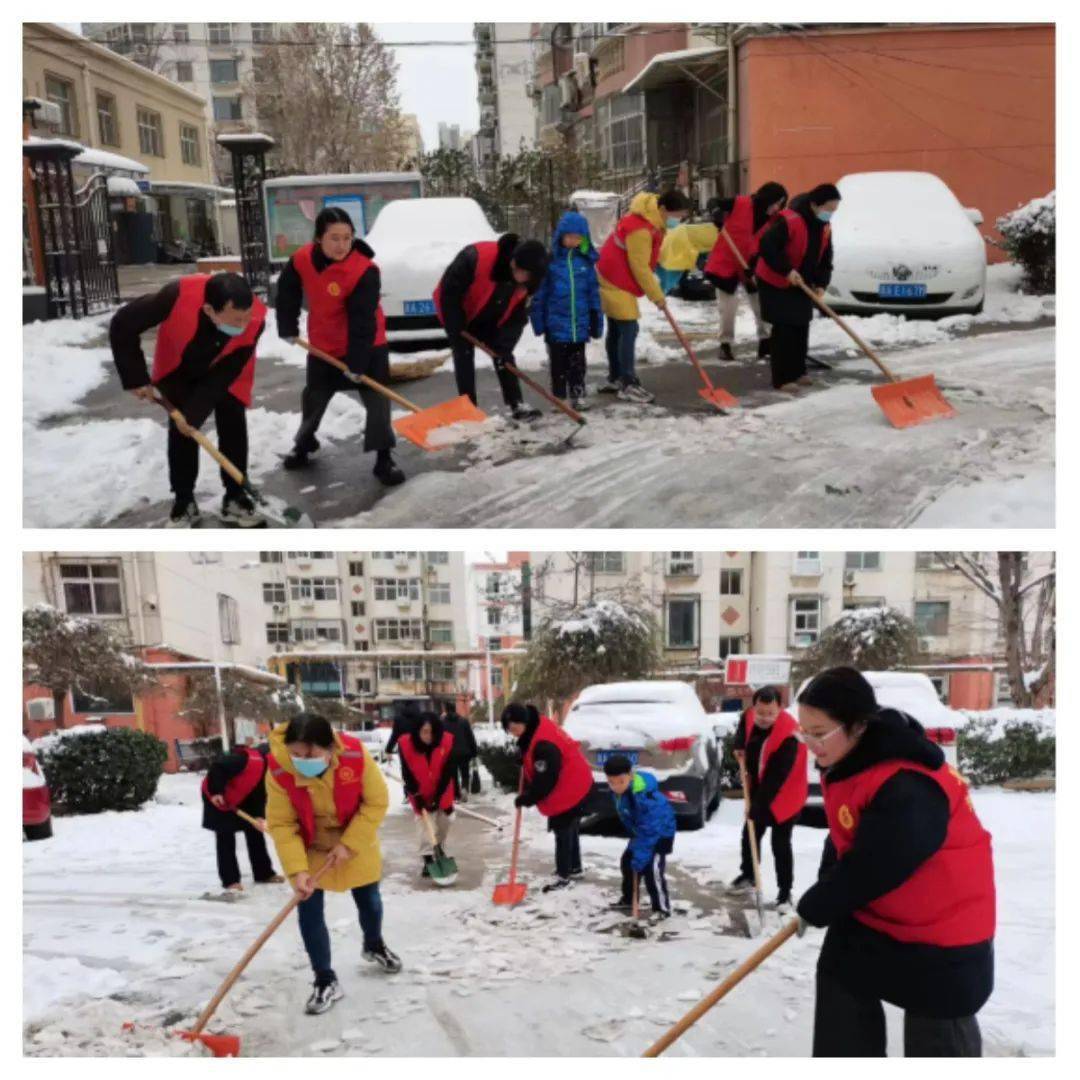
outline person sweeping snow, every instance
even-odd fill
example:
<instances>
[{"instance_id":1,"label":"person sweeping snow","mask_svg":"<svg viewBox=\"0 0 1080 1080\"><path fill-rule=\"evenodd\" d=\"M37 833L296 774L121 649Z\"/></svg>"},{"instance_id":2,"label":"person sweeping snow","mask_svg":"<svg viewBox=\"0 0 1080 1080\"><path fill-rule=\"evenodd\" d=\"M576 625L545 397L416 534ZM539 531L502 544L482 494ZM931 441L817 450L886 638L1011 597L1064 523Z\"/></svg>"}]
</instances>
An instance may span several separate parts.
<instances>
[{"instance_id":1,"label":"person sweeping snow","mask_svg":"<svg viewBox=\"0 0 1080 1080\"><path fill-rule=\"evenodd\" d=\"M540 411L525 405L519 380L503 366L506 361L513 362L513 353L527 322L530 297L539 289L547 271L548 256L543 244L534 240L521 241L514 233L506 233L496 241L485 241L468 245L459 252L445 270L434 294L437 315L450 341L458 393L466 395L476 404L475 346L461 336L466 332L490 348L495 355L494 363L503 399L515 420L528 421L540 417Z\"/></svg>"},{"instance_id":2,"label":"person sweeping snow","mask_svg":"<svg viewBox=\"0 0 1080 1080\"><path fill-rule=\"evenodd\" d=\"M750 793L750 814L743 826L740 873L730 886L734 891L755 887L749 829L753 826L760 853L765 832L771 830L773 854L779 891L775 907L788 910L791 903L794 867L792 831L806 802L808 793L807 748L799 741L796 721L782 706L779 692L774 687L763 687L754 692L751 707L745 711L734 741L733 752L743 763Z\"/></svg>"},{"instance_id":3,"label":"person sweeping snow","mask_svg":"<svg viewBox=\"0 0 1080 1080\"><path fill-rule=\"evenodd\" d=\"M398 745L403 785L416 819L420 853L422 858L421 876L427 877L436 854L436 847L443 849L449 833L455 800L455 778L454 735L446 730L436 713L422 712L414 732L401 735ZM423 820L422 811L428 815L435 838L433 843L427 824Z\"/></svg>"},{"instance_id":4,"label":"person sweeping snow","mask_svg":"<svg viewBox=\"0 0 1080 1080\"><path fill-rule=\"evenodd\" d=\"M110 320L109 337L114 362L124 388L142 400L154 402L158 391L183 414L184 424L170 418L167 444L169 483L175 498L166 527L191 528L202 524L194 495L199 469L199 447L190 434L214 414L219 450L245 475L248 463L247 408L251 407L257 343L265 325L266 309L241 276L232 272L212 275L192 274L166 285L156 293L141 296L121 306ZM252 528L266 523L245 491L224 469L221 474L225 492L220 515L225 525ZM158 327L152 369L148 372L140 335Z\"/></svg>"},{"instance_id":5,"label":"person sweeping snow","mask_svg":"<svg viewBox=\"0 0 1080 1080\"><path fill-rule=\"evenodd\" d=\"M787 191L781 184L771 181L763 184L752 196L743 195L717 200L712 209L712 220L719 232L704 269L706 278L717 288L721 322L720 355L724 359L732 361L739 285L743 286L755 321L759 359L769 356L770 328L762 319L758 289L753 277L761 237L787 204ZM726 233L749 268L750 273L745 272L722 231Z\"/></svg>"},{"instance_id":6,"label":"person sweeping snow","mask_svg":"<svg viewBox=\"0 0 1080 1080\"><path fill-rule=\"evenodd\" d=\"M976 1015L993 991L996 906L991 838L976 815L966 783L913 718L895 710L879 708L871 684L855 669L841 667L823 671L808 684L798 698L801 735L821 770L827 838L818 881L798 901L797 912L807 925L828 927L817 965L813 1056L884 1056L887 1048L883 1000L903 1010L905 1056L981 1056L981 1035Z\"/></svg>"},{"instance_id":7,"label":"person sweeping snow","mask_svg":"<svg viewBox=\"0 0 1080 1080\"><path fill-rule=\"evenodd\" d=\"M314 240L294 252L278 278L276 309L279 336L290 343L298 340L300 310L306 298L308 309L307 333L310 344L344 362L353 374L366 375L385 386L389 380L389 351L384 313L380 302L381 278L374 251L354 234L354 224L346 211L339 207L325 207L315 219ZM310 456L320 448L315 434L333 397L339 391L357 390L365 411L363 452L375 452L374 474L385 486L397 486L406 479L391 454L396 441L392 427L390 401L371 387L353 383L327 362L309 354L307 358L305 387L302 394L302 419L294 440L294 447L283 463L288 470L307 468Z\"/></svg>"},{"instance_id":8,"label":"person sweeping snow","mask_svg":"<svg viewBox=\"0 0 1080 1080\"><path fill-rule=\"evenodd\" d=\"M534 334L545 339L549 358L552 393L564 401L568 396L573 409L580 411L586 410L586 346L589 338L600 339L603 334L604 321L595 266L599 256L591 242L588 222L584 215L575 211L568 211L562 215L553 234L551 260L546 275L530 306L530 317Z\"/></svg>"},{"instance_id":9,"label":"person sweeping snow","mask_svg":"<svg viewBox=\"0 0 1080 1080\"><path fill-rule=\"evenodd\" d=\"M614 754L604 763L604 771L613 794L616 810L630 838L621 858L622 885L620 900L612 907L630 912L633 907L635 878L644 878L655 918L665 919L671 916L671 906L666 877L666 858L672 853L676 827L676 818L673 808L650 773L635 771L626 755Z\"/></svg>"},{"instance_id":10,"label":"person sweeping snow","mask_svg":"<svg viewBox=\"0 0 1080 1080\"><path fill-rule=\"evenodd\" d=\"M503 728L516 739L522 758L524 787L515 800L515 807L535 806L548 820L548 827L555 835L555 879L543 887L544 892L567 888L573 878L583 875L579 836L580 820L592 788L592 769L575 741L560 727L533 707L512 701L503 711L501 721Z\"/></svg>"},{"instance_id":11,"label":"person sweeping snow","mask_svg":"<svg viewBox=\"0 0 1080 1080\"><path fill-rule=\"evenodd\" d=\"M285 878L275 871L268 852L263 832L237 814L237 809L257 820L265 818L266 806L265 774L269 747L265 744L259 747L238 747L215 758L210 764L201 786L203 809L202 827L215 833L217 867L222 887L227 894L240 895L243 891L240 869L236 854L236 834L241 831L245 838L254 881L259 884L284 882Z\"/></svg>"},{"instance_id":12,"label":"person sweeping snow","mask_svg":"<svg viewBox=\"0 0 1080 1080\"><path fill-rule=\"evenodd\" d=\"M332 966L330 939L324 915L324 892L351 892L363 933L363 958L394 974L402 969L400 958L388 948L382 936L381 859L378 829L389 808L386 781L364 744L352 735L334 732L326 718L313 713L302 713L272 731L267 786L267 824L282 866L301 902L297 908L301 936L316 979L305 1012L325 1013L343 994ZM326 865L330 866L315 883L312 877Z\"/></svg>"}]
</instances>

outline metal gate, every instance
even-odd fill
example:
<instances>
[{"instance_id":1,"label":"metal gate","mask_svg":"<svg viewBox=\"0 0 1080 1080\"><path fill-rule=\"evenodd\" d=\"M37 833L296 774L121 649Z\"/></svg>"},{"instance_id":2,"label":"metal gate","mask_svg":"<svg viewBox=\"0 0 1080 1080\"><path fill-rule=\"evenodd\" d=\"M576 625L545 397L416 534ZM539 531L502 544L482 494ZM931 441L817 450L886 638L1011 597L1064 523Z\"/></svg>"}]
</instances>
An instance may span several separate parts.
<instances>
[{"instance_id":1,"label":"metal gate","mask_svg":"<svg viewBox=\"0 0 1080 1080\"><path fill-rule=\"evenodd\" d=\"M75 192L75 209L85 305L84 315L119 304L119 291L113 231L110 215L107 176L102 173L95 173L84 186Z\"/></svg>"}]
</instances>

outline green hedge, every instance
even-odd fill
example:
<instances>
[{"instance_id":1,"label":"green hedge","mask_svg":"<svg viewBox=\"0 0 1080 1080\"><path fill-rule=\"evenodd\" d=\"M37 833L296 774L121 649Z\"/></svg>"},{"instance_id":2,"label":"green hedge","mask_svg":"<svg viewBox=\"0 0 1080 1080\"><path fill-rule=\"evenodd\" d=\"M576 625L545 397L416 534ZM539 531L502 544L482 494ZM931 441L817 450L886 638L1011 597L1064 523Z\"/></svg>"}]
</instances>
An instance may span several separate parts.
<instances>
[{"instance_id":1,"label":"green hedge","mask_svg":"<svg viewBox=\"0 0 1080 1080\"><path fill-rule=\"evenodd\" d=\"M518 791L521 760L516 744L484 743L479 746L479 756L482 763L491 775L496 786L507 792L514 792Z\"/></svg>"},{"instance_id":2,"label":"green hedge","mask_svg":"<svg viewBox=\"0 0 1080 1080\"><path fill-rule=\"evenodd\" d=\"M974 786L1001 783L1007 780L1025 779L1055 774L1056 748L1055 735L1036 723L1029 721L1006 721L999 732L997 722L992 718L972 718L957 734L958 763L961 773Z\"/></svg>"},{"instance_id":3,"label":"green hedge","mask_svg":"<svg viewBox=\"0 0 1080 1080\"><path fill-rule=\"evenodd\" d=\"M151 734L126 728L112 728L104 731L65 737L38 752L39 760L49 787L54 812L58 814L88 814L111 810L135 810L153 797L168 756L166 744Z\"/></svg>"},{"instance_id":4,"label":"green hedge","mask_svg":"<svg viewBox=\"0 0 1080 1080\"><path fill-rule=\"evenodd\" d=\"M1042 294L1055 292L1056 283L1056 194L1052 192L1043 198L1033 200L1024 206L999 218L996 223L1003 239L1002 246L1013 261L1023 267L1025 285L1034 292Z\"/></svg>"}]
</instances>

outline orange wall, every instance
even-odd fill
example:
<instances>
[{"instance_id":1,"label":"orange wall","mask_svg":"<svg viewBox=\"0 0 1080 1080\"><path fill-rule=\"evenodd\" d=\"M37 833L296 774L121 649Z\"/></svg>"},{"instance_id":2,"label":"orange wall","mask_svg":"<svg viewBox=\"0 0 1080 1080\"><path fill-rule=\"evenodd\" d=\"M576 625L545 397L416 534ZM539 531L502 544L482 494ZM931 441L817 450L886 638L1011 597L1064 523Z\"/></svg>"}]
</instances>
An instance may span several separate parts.
<instances>
[{"instance_id":1,"label":"orange wall","mask_svg":"<svg viewBox=\"0 0 1080 1080\"><path fill-rule=\"evenodd\" d=\"M984 215L984 233L992 233L996 217L1054 189L1054 25L973 28L895 29L751 39L739 48L739 145L741 190L753 190L767 180L780 181L792 195L852 171L913 170L933 172L948 183L963 205L978 207ZM1001 256L996 248L987 247L991 260Z\"/></svg>"},{"instance_id":2,"label":"orange wall","mask_svg":"<svg viewBox=\"0 0 1080 1080\"><path fill-rule=\"evenodd\" d=\"M632 33L623 39L624 63L622 68L599 81L593 96L598 100L617 92L641 72L650 60L656 55L686 48L688 36L686 24L671 24L670 29L665 29L665 24L641 24L638 29L650 31L646 33Z\"/></svg>"}]
</instances>

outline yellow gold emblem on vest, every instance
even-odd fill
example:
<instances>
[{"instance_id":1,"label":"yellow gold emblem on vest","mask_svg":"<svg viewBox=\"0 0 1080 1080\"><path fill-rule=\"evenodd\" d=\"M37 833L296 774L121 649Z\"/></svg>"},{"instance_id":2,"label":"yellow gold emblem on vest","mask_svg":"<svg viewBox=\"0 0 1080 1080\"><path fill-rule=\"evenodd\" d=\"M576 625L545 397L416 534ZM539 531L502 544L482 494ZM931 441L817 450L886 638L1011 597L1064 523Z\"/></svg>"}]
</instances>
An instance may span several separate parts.
<instances>
[{"instance_id":1,"label":"yellow gold emblem on vest","mask_svg":"<svg viewBox=\"0 0 1080 1080\"><path fill-rule=\"evenodd\" d=\"M327 287L328 294L335 297L340 296L341 290L340 285L336 282L330 282Z\"/></svg>"},{"instance_id":2,"label":"yellow gold emblem on vest","mask_svg":"<svg viewBox=\"0 0 1080 1080\"><path fill-rule=\"evenodd\" d=\"M844 804L839 808L838 817L841 826L847 830L852 830L854 823L854 818L848 806Z\"/></svg>"},{"instance_id":3,"label":"yellow gold emblem on vest","mask_svg":"<svg viewBox=\"0 0 1080 1080\"><path fill-rule=\"evenodd\" d=\"M355 774L352 768L345 766L347 767L340 768L338 774L341 781L346 783L351 781L355 778Z\"/></svg>"}]
</instances>

